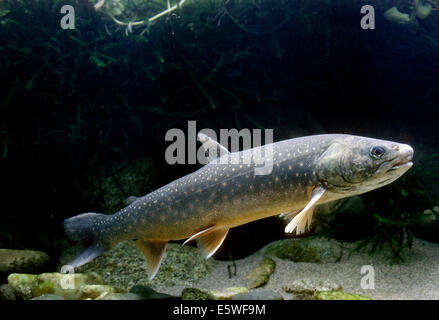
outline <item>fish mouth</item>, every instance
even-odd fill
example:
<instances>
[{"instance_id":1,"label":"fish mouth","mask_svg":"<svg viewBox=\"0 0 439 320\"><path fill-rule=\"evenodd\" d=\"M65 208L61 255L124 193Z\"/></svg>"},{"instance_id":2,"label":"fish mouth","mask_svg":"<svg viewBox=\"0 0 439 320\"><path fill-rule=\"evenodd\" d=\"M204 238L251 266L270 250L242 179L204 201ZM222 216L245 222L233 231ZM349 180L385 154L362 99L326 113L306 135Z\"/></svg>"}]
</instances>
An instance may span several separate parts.
<instances>
[{"instance_id":1,"label":"fish mouth","mask_svg":"<svg viewBox=\"0 0 439 320\"><path fill-rule=\"evenodd\" d=\"M390 168L389 171L398 170L404 168L410 168L413 164L413 162L409 160L405 160L397 163Z\"/></svg>"},{"instance_id":2,"label":"fish mouth","mask_svg":"<svg viewBox=\"0 0 439 320\"><path fill-rule=\"evenodd\" d=\"M412 148L408 145L401 145L399 146L400 154L399 161L394 164L393 165L389 170L390 171L400 170L403 169L408 170L413 164L412 160L413 158L414 152Z\"/></svg>"}]
</instances>

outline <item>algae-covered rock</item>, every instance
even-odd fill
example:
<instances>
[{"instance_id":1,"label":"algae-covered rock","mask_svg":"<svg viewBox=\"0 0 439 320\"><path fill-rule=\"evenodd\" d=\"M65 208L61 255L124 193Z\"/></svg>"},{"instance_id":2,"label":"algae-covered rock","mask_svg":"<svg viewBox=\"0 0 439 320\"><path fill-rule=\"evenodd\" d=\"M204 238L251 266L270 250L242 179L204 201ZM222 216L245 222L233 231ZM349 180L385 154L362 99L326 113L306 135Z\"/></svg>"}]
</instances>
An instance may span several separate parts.
<instances>
[{"instance_id":1,"label":"algae-covered rock","mask_svg":"<svg viewBox=\"0 0 439 320\"><path fill-rule=\"evenodd\" d=\"M80 273L72 274L50 273L42 273L44 274L37 275L32 286L32 295L35 297L45 294L55 294L63 297L63 298L72 300L81 299L82 295L82 288L87 285L98 284L103 284L102 278L97 273Z\"/></svg>"},{"instance_id":2,"label":"algae-covered rock","mask_svg":"<svg viewBox=\"0 0 439 320\"><path fill-rule=\"evenodd\" d=\"M80 299L85 299L89 298L92 299L96 299L104 296L111 293L121 293L122 290L117 289L107 285L85 285L81 287L80 291L81 295L80 294Z\"/></svg>"},{"instance_id":3,"label":"algae-covered rock","mask_svg":"<svg viewBox=\"0 0 439 320\"><path fill-rule=\"evenodd\" d=\"M8 278L8 284L19 299L31 299L42 295L53 294L63 297L65 299L74 299L88 298L95 295L98 290L107 290L115 291L107 286L102 286L103 282L101 277L95 273L81 274L42 273L38 275L26 274L21 274L13 273ZM85 288L85 292L81 291Z\"/></svg>"},{"instance_id":4,"label":"algae-covered rock","mask_svg":"<svg viewBox=\"0 0 439 320\"><path fill-rule=\"evenodd\" d=\"M331 263L338 262L342 256L342 249L340 243L335 240L321 237L308 237L310 238L294 239L285 239L273 242L262 249L262 253L266 256L274 256L281 259L285 259L297 262L312 262Z\"/></svg>"},{"instance_id":5,"label":"algae-covered rock","mask_svg":"<svg viewBox=\"0 0 439 320\"><path fill-rule=\"evenodd\" d=\"M312 294L317 291L339 291L343 289L342 286L330 280L324 280L304 279L296 280L284 286L283 290L289 293L300 294Z\"/></svg>"},{"instance_id":6,"label":"algae-covered rock","mask_svg":"<svg viewBox=\"0 0 439 320\"><path fill-rule=\"evenodd\" d=\"M226 288L218 290L212 290L210 291L212 295L213 295L215 300L228 300L232 299L232 297L238 294L244 293L248 293L249 291L247 288L243 287L228 287L230 288Z\"/></svg>"},{"instance_id":7,"label":"algae-covered rock","mask_svg":"<svg viewBox=\"0 0 439 320\"><path fill-rule=\"evenodd\" d=\"M0 273L36 273L41 272L50 260L49 256L45 253L41 251L27 250L0 249Z\"/></svg>"},{"instance_id":8,"label":"algae-covered rock","mask_svg":"<svg viewBox=\"0 0 439 320\"><path fill-rule=\"evenodd\" d=\"M248 289L244 287L230 287L228 288L212 290L193 288L185 288L182 292L182 299L185 300L231 300L233 296L243 293L249 293Z\"/></svg>"},{"instance_id":9,"label":"algae-covered rock","mask_svg":"<svg viewBox=\"0 0 439 320\"><path fill-rule=\"evenodd\" d=\"M371 300L370 298L361 295L348 293L341 291L318 291L313 294L313 299L318 300Z\"/></svg>"},{"instance_id":10,"label":"algae-covered rock","mask_svg":"<svg viewBox=\"0 0 439 320\"><path fill-rule=\"evenodd\" d=\"M212 259L206 260L197 248L171 243L167 245L167 249L160 268L156 276L152 281L148 280L148 270L145 259L133 241L126 241L118 244L114 247L89 263L77 269L80 272L96 272L101 276L106 284L129 291L128 290L136 285L141 285L150 286L156 289L170 286L179 285L185 286L196 280L206 277L210 272L211 268L210 265L216 262Z\"/></svg>"},{"instance_id":11,"label":"algae-covered rock","mask_svg":"<svg viewBox=\"0 0 439 320\"><path fill-rule=\"evenodd\" d=\"M207 290L200 289L194 288L184 288L181 294L182 300L214 300L214 296Z\"/></svg>"},{"instance_id":12,"label":"algae-covered rock","mask_svg":"<svg viewBox=\"0 0 439 320\"><path fill-rule=\"evenodd\" d=\"M8 276L8 284L17 299L25 300L33 298L32 291L33 283L37 275L13 273Z\"/></svg>"},{"instance_id":13,"label":"algae-covered rock","mask_svg":"<svg viewBox=\"0 0 439 320\"><path fill-rule=\"evenodd\" d=\"M232 297L232 300L283 300L283 297L278 292L271 290L252 290L247 293L240 293Z\"/></svg>"},{"instance_id":14,"label":"algae-covered rock","mask_svg":"<svg viewBox=\"0 0 439 320\"><path fill-rule=\"evenodd\" d=\"M259 262L259 266L256 268L245 277L245 279L248 284L248 288L253 289L251 288L256 288L264 285L268 282L270 275L274 272L275 266L275 262L270 258L264 258Z\"/></svg>"}]
</instances>

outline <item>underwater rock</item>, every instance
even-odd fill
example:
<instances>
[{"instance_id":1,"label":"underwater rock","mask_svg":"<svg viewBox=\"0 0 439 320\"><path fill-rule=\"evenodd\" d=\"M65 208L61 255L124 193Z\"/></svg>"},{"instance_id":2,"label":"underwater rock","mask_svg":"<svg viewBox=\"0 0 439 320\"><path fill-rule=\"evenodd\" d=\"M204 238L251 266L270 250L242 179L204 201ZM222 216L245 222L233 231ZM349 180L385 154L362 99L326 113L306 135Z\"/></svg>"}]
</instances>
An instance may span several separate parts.
<instances>
[{"instance_id":1,"label":"underwater rock","mask_svg":"<svg viewBox=\"0 0 439 320\"><path fill-rule=\"evenodd\" d=\"M240 293L232 297L232 300L284 300L282 296L277 292L273 290L252 290L247 293Z\"/></svg>"},{"instance_id":2,"label":"underwater rock","mask_svg":"<svg viewBox=\"0 0 439 320\"><path fill-rule=\"evenodd\" d=\"M215 300L231 300L233 296L234 296L241 293L248 293L249 291L247 288L243 287L231 287L227 288L218 290L212 290L210 291L212 295L213 295Z\"/></svg>"},{"instance_id":3,"label":"underwater rock","mask_svg":"<svg viewBox=\"0 0 439 320\"><path fill-rule=\"evenodd\" d=\"M65 299L70 299L74 300L78 299L87 298L91 296L95 296L100 289L102 294L104 288L110 290L108 286L89 286L92 285L102 285L103 283L101 278L99 275L91 273L87 274L72 274L50 273L45 273L37 275L29 274L21 274L15 273L8 276L8 283L17 298L26 300L43 295L54 294L62 297Z\"/></svg>"},{"instance_id":4,"label":"underwater rock","mask_svg":"<svg viewBox=\"0 0 439 320\"><path fill-rule=\"evenodd\" d=\"M168 286L180 285L184 286L189 285L192 281L204 278L209 274L211 269L210 265L216 262L212 259L207 260L203 257L198 249L191 246L182 246L179 244L169 243L160 268L156 276L152 281L148 280L148 271L145 259L133 241L125 241L118 244L106 252L89 263L78 268L77 272L95 272L101 276L105 284L129 291L134 285L144 285L153 287L155 289ZM60 265L65 264L75 256L63 256L64 261L60 261Z\"/></svg>"},{"instance_id":5,"label":"underwater rock","mask_svg":"<svg viewBox=\"0 0 439 320\"><path fill-rule=\"evenodd\" d=\"M98 274L92 273L78 273L72 274L50 273L42 273L44 274L37 275L32 284L32 296L35 297L45 294L55 294L63 297L64 299L75 300L88 297L87 294L81 291L88 285L98 284L100 285L104 283Z\"/></svg>"},{"instance_id":6,"label":"underwater rock","mask_svg":"<svg viewBox=\"0 0 439 320\"><path fill-rule=\"evenodd\" d=\"M297 262L310 262L331 263L338 262L342 256L342 250L341 245L337 240L320 237L307 237L309 238L293 239L285 239L276 241L264 247L261 251L264 256L274 256L281 259L285 259Z\"/></svg>"},{"instance_id":7,"label":"underwater rock","mask_svg":"<svg viewBox=\"0 0 439 320\"><path fill-rule=\"evenodd\" d=\"M41 272L50 260L49 256L45 253L40 251L27 250L0 249L0 273L37 273Z\"/></svg>"},{"instance_id":8,"label":"underwater rock","mask_svg":"<svg viewBox=\"0 0 439 320\"><path fill-rule=\"evenodd\" d=\"M313 294L313 299L316 300L372 300L372 299L358 294L354 294L348 293L341 291L318 291Z\"/></svg>"},{"instance_id":9,"label":"underwater rock","mask_svg":"<svg viewBox=\"0 0 439 320\"><path fill-rule=\"evenodd\" d=\"M264 285L268 282L270 275L274 272L275 266L275 262L270 258L264 258L259 262L259 266L249 273L245 278L248 284L248 288L251 289L259 287Z\"/></svg>"},{"instance_id":10,"label":"underwater rock","mask_svg":"<svg viewBox=\"0 0 439 320\"><path fill-rule=\"evenodd\" d=\"M399 24L408 24L411 22L410 19L410 15L405 13L401 13L398 9L399 8L395 7L395 6L385 11L384 16L385 19L391 22L393 22Z\"/></svg>"},{"instance_id":11,"label":"underwater rock","mask_svg":"<svg viewBox=\"0 0 439 320\"><path fill-rule=\"evenodd\" d=\"M13 273L8 276L8 286L12 289L14 296L18 299L23 300L27 300L32 298L32 286L35 279L37 275L27 274L23 274Z\"/></svg>"},{"instance_id":12,"label":"underwater rock","mask_svg":"<svg viewBox=\"0 0 439 320\"><path fill-rule=\"evenodd\" d=\"M247 293L250 291L244 287L229 287L231 288L226 288L218 290L212 290L193 288L184 288L181 294L183 300L231 300L235 295L243 293Z\"/></svg>"},{"instance_id":13,"label":"underwater rock","mask_svg":"<svg viewBox=\"0 0 439 320\"><path fill-rule=\"evenodd\" d=\"M214 296L207 290L200 289L194 288L186 288L182 290L181 296L182 300L214 300Z\"/></svg>"},{"instance_id":14,"label":"underwater rock","mask_svg":"<svg viewBox=\"0 0 439 320\"><path fill-rule=\"evenodd\" d=\"M113 293L123 293L123 291L112 287L107 285L84 285L86 286L82 286L80 290L81 294L79 298L82 299L97 299Z\"/></svg>"},{"instance_id":15,"label":"underwater rock","mask_svg":"<svg viewBox=\"0 0 439 320\"><path fill-rule=\"evenodd\" d=\"M30 299L33 300L66 300L62 297L54 294L46 294Z\"/></svg>"},{"instance_id":16,"label":"underwater rock","mask_svg":"<svg viewBox=\"0 0 439 320\"><path fill-rule=\"evenodd\" d=\"M418 215L412 226L412 230L415 236L428 241L439 242L439 206L435 206L432 210L429 209Z\"/></svg>"},{"instance_id":17,"label":"underwater rock","mask_svg":"<svg viewBox=\"0 0 439 320\"><path fill-rule=\"evenodd\" d=\"M4 284L0 286L0 300L16 300L15 297L14 293L10 286L8 284Z\"/></svg>"},{"instance_id":18,"label":"underwater rock","mask_svg":"<svg viewBox=\"0 0 439 320\"><path fill-rule=\"evenodd\" d=\"M297 294L312 294L318 291L339 291L343 289L342 286L330 280L321 280L305 279L297 280L283 287L283 289L285 292Z\"/></svg>"}]
</instances>

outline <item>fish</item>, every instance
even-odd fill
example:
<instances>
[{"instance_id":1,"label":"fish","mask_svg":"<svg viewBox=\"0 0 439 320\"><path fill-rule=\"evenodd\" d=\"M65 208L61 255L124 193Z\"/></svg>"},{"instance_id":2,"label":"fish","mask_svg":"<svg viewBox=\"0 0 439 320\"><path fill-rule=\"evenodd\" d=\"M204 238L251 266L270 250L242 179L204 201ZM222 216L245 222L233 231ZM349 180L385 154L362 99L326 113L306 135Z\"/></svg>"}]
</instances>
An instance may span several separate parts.
<instances>
[{"instance_id":1,"label":"fish","mask_svg":"<svg viewBox=\"0 0 439 320\"><path fill-rule=\"evenodd\" d=\"M185 240L184 245L193 240L197 241L199 248L206 259L212 256L220 247L231 228L272 216L280 215L290 220L285 229L285 233L303 234L311 225L314 208L320 204L364 193L392 183L412 167L414 151L410 145L384 140L345 134L328 134L308 136L285 140L231 153L228 149L200 132L197 137L208 155L208 163L196 171L178 179L142 197L130 197L125 208L111 215L91 212L81 214L64 220L64 231L71 240L89 243L89 247L67 265L76 268L87 263L121 241L133 240L144 255L149 272L149 279L153 279L159 269L168 241ZM264 174L256 170L262 163L271 165L271 169Z\"/></svg>"}]
</instances>

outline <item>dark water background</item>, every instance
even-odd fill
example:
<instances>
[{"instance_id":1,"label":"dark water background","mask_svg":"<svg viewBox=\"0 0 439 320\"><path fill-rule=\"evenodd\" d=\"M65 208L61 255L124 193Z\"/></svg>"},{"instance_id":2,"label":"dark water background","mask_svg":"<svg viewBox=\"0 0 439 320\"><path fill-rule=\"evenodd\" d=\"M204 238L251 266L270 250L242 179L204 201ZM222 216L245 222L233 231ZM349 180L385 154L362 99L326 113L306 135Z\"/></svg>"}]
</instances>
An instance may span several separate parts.
<instances>
[{"instance_id":1,"label":"dark water background","mask_svg":"<svg viewBox=\"0 0 439 320\"><path fill-rule=\"evenodd\" d=\"M163 157L169 143L164 140L165 132L173 127L187 131L187 120L197 120L197 129L208 128L273 128L275 141L304 135L324 133L349 133L410 143L415 149L415 165L403 180L367 195L374 198L381 215L401 219L399 209L415 213L437 204L438 153L439 49L439 12L435 11L426 19L409 26L390 23L383 18L383 12L394 5L407 6L403 1L199 1L194 0L172 15L159 20L141 37L142 28L136 28L127 37L123 27L119 27L85 1L3 1L0 6L9 12L0 19L0 138L1 202L0 247L40 249L56 256L61 251L63 236L62 219L84 212L103 212L103 190L92 189L103 175L112 176L115 162L128 165L137 159L149 158L153 164L145 182L144 194L197 169L198 165L168 165ZM236 256L243 256L272 240L283 237L282 228L272 220L256 223L230 234L225 247ZM59 26L60 8L65 3L76 7L76 30L62 30ZM360 7L369 3L376 8L376 30L360 29ZM389 194L402 204L398 207L387 203ZM133 194L129 187L121 185L125 197ZM265 229L265 236L256 231L268 223L273 227ZM410 197L402 196L400 190L404 186Z\"/></svg>"}]
</instances>

